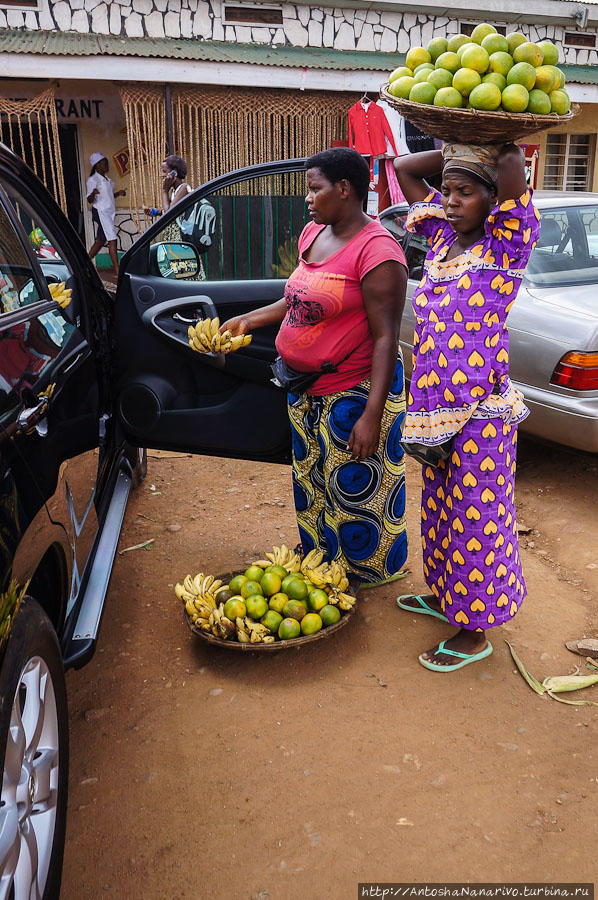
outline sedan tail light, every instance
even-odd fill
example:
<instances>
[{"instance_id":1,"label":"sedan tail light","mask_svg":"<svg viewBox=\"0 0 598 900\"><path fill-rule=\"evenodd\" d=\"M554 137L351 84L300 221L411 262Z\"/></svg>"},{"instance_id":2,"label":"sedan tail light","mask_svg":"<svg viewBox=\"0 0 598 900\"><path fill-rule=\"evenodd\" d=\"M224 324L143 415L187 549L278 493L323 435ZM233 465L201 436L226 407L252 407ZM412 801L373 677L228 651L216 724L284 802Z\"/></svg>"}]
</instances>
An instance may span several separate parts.
<instances>
[{"instance_id":1,"label":"sedan tail light","mask_svg":"<svg viewBox=\"0 0 598 900\"><path fill-rule=\"evenodd\" d=\"M598 352L578 352L567 352L558 363L551 378L551 383L575 390L598 390Z\"/></svg>"}]
</instances>

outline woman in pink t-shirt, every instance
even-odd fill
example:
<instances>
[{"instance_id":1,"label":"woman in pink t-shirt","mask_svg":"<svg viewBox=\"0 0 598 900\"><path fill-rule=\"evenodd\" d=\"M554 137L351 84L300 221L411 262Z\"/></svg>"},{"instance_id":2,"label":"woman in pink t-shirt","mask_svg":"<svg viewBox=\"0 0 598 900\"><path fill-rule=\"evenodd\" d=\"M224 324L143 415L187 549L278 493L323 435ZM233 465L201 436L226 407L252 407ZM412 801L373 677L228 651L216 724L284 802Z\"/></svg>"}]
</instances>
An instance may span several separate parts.
<instances>
[{"instance_id":1,"label":"woman in pink t-shirt","mask_svg":"<svg viewBox=\"0 0 598 900\"><path fill-rule=\"evenodd\" d=\"M299 264L287 282L284 299L225 322L220 329L243 335L263 326L281 323L276 345L283 362L301 372L324 372L304 392L287 395L292 434L294 497L302 551L320 547L328 560L335 559L347 568L353 582L381 582L401 569L407 556L404 461L399 437L405 412L403 367L397 342L408 279L403 251L383 226L363 212L370 179L369 166L360 154L347 148L337 148L314 155L307 163L307 205L311 220L299 238Z\"/></svg>"}]
</instances>

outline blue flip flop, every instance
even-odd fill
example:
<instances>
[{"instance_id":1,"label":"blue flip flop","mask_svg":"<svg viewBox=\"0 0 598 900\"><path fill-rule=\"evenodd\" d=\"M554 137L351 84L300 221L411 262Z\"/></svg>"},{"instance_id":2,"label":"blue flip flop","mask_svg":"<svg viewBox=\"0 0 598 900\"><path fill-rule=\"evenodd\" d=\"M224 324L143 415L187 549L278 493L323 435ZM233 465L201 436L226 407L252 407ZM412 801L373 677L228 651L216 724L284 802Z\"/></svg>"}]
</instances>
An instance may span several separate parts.
<instances>
[{"instance_id":1,"label":"blue flip flop","mask_svg":"<svg viewBox=\"0 0 598 900\"><path fill-rule=\"evenodd\" d=\"M442 613L432 609L420 595L400 595L396 601L398 606L402 609L410 612L432 616L444 622L449 622L448 618ZM400 602L408 599L413 599L417 601L419 605L419 608L413 607Z\"/></svg>"},{"instance_id":2,"label":"blue flip flop","mask_svg":"<svg viewBox=\"0 0 598 900\"><path fill-rule=\"evenodd\" d=\"M475 654L465 654L445 647L446 641L442 641L438 646L437 652L445 653L443 654L461 659L461 662L451 665L440 665L425 659L422 654L418 658L422 666L432 671L445 672L459 669L469 664L483 659L492 654L493 648L489 640L486 647L481 651Z\"/></svg>"}]
</instances>

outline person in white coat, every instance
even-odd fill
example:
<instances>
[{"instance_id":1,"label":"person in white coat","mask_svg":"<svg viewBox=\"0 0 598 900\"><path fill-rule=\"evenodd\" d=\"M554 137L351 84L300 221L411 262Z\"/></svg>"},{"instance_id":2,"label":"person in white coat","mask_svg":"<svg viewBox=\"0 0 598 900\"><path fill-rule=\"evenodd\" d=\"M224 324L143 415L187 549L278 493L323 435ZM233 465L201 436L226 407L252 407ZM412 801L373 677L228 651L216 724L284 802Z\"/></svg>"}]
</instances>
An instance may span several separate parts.
<instances>
[{"instance_id":1,"label":"person in white coat","mask_svg":"<svg viewBox=\"0 0 598 900\"><path fill-rule=\"evenodd\" d=\"M107 175L109 164L107 159L100 151L93 152L89 159L91 170L90 176L87 180L87 200L92 206L92 219L97 227L95 240L89 251L89 255L92 260L107 243L110 257L116 274L118 274L117 236L115 225L115 198L126 195L126 190L114 191L114 182Z\"/></svg>"}]
</instances>

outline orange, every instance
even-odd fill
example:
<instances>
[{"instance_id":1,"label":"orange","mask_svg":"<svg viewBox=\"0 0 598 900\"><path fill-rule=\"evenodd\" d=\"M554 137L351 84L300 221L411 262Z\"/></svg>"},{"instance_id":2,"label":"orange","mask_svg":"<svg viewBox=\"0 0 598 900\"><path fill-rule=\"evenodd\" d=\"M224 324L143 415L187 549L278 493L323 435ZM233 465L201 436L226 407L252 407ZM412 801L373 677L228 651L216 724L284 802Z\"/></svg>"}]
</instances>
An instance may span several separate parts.
<instances>
[{"instance_id":1,"label":"orange","mask_svg":"<svg viewBox=\"0 0 598 900\"><path fill-rule=\"evenodd\" d=\"M392 82L401 77L408 76L410 77L414 75L413 70L405 66L399 66L393 70L389 77L389 82Z\"/></svg>"},{"instance_id":2,"label":"orange","mask_svg":"<svg viewBox=\"0 0 598 900\"><path fill-rule=\"evenodd\" d=\"M329 598L327 592L321 589L316 589L311 591L310 591L307 602L309 607L312 611L319 612L324 606L329 605Z\"/></svg>"},{"instance_id":3,"label":"orange","mask_svg":"<svg viewBox=\"0 0 598 900\"><path fill-rule=\"evenodd\" d=\"M571 103L569 96L565 90L558 89L553 91L548 95L551 103L551 111L563 116L569 111Z\"/></svg>"},{"instance_id":4,"label":"orange","mask_svg":"<svg viewBox=\"0 0 598 900\"><path fill-rule=\"evenodd\" d=\"M300 601L307 600L309 589L305 582L297 578L287 584L285 593L286 592L290 599Z\"/></svg>"},{"instance_id":5,"label":"orange","mask_svg":"<svg viewBox=\"0 0 598 900\"><path fill-rule=\"evenodd\" d=\"M229 590L234 594L239 594L244 583L248 580L245 575L239 574L241 575L234 576L229 583Z\"/></svg>"},{"instance_id":6,"label":"orange","mask_svg":"<svg viewBox=\"0 0 598 900\"><path fill-rule=\"evenodd\" d=\"M506 37L510 54L512 55L517 47L524 43L528 41L527 37L520 32L511 32Z\"/></svg>"},{"instance_id":7,"label":"orange","mask_svg":"<svg viewBox=\"0 0 598 900\"><path fill-rule=\"evenodd\" d=\"M436 93L436 89L433 84L424 81L424 82L415 84L412 89L409 95L409 101L425 104L432 104Z\"/></svg>"},{"instance_id":8,"label":"orange","mask_svg":"<svg viewBox=\"0 0 598 900\"><path fill-rule=\"evenodd\" d=\"M470 106L475 109L492 111L498 109L501 104L501 91L495 84L489 83L479 85L470 92L469 99Z\"/></svg>"},{"instance_id":9,"label":"orange","mask_svg":"<svg viewBox=\"0 0 598 900\"><path fill-rule=\"evenodd\" d=\"M272 596L280 591L282 583L280 576L273 572L265 572L260 581L263 592L266 596Z\"/></svg>"},{"instance_id":10,"label":"orange","mask_svg":"<svg viewBox=\"0 0 598 900\"><path fill-rule=\"evenodd\" d=\"M309 635L317 633L322 629L323 625L321 617L316 613L309 613L301 620L301 631L303 635Z\"/></svg>"},{"instance_id":11,"label":"orange","mask_svg":"<svg viewBox=\"0 0 598 900\"><path fill-rule=\"evenodd\" d=\"M278 635L282 640L295 638L299 636L301 632L301 628L299 622L293 618L286 618L281 621L278 630Z\"/></svg>"},{"instance_id":12,"label":"orange","mask_svg":"<svg viewBox=\"0 0 598 900\"><path fill-rule=\"evenodd\" d=\"M246 603L247 615L253 619L258 620L262 618L268 611L268 602L264 596L260 594L253 594L246 599Z\"/></svg>"},{"instance_id":13,"label":"orange","mask_svg":"<svg viewBox=\"0 0 598 900\"><path fill-rule=\"evenodd\" d=\"M252 565L247 568L244 574L248 580L253 581L260 581L265 571L260 567L256 565Z\"/></svg>"},{"instance_id":14,"label":"orange","mask_svg":"<svg viewBox=\"0 0 598 900\"><path fill-rule=\"evenodd\" d=\"M489 59L489 72L497 73L506 76L514 64L513 59L508 53L499 51L492 54Z\"/></svg>"},{"instance_id":15,"label":"orange","mask_svg":"<svg viewBox=\"0 0 598 900\"><path fill-rule=\"evenodd\" d=\"M481 78L478 72L472 69L460 68L453 76L452 86L460 92L462 96L466 97L470 95L471 91L481 83Z\"/></svg>"},{"instance_id":16,"label":"orange","mask_svg":"<svg viewBox=\"0 0 598 900\"><path fill-rule=\"evenodd\" d=\"M247 611L244 599L240 596L233 596L224 604L224 615L232 621L234 622L237 617L244 617Z\"/></svg>"},{"instance_id":17,"label":"orange","mask_svg":"<svg viewBox=\"0 0 598 900\"><path fill-rule=\"evenodd\" d=\"M341 616L340 610L335 606L330 604L321 609L319 613L324 626L328 626L334 624L340 620Z\"/></svg>"},{"instance_id":18,"label":"orange","mask_svg":"<svg viewBox=\"0 0 598 900\"><path fill-rule=\"evenodd\" d=\"M274 573L278 575L281 579L281 580L285 578L289 573L287 569L282 566L276 565L271 565L264 569L265 573Z\"/></svg>"},{"instance_id":19,"label":"orange","mask_svg":"<svg viewBox=\"0 0 598 900\"><path fill-rule=\"evenodd\" d=\"M282 613L286 618L292 618L299 621L306 615L307 611L306 606L302 603L296 600L289 600L283 608Z\"/></svg>"},{"instance_id":20,"label":"orange","mask_svg":"<svg viewBox=\"0 0 598 900\"><path fill-rule=\"evenodd\" d=\"M446 38L438 37L433 39L428 43L427 48L433 62L443 53L449 49L448 45L448 41Z\"/></svg>"},{"instance_id":21,"label":"orange","mask_svg":"<svg viewBox=\"0 0 598 900\"><path fill-rule=\"evenodd\" d=\"M270 609L259 621L274 634L277 634L280 625L284 617L274 610Z\"/></svg>"},{"instance_id":22,"label":"orange","mask_svg":"<svg viewBox=\"0 0 598 900\"><path fill-rule=\"evenodd\" d=\"M541 50L543 54L543 63L546 65L551 65L555 66L558 64L559 50L555 44L548 40L543 40L538 43L538 46Z\"/></svg>"},{"instance_id":23,"label":"orange","mask_svg":"<svg viewBox=\"0 0 598 900\"><path fill-rule=\"evenodd\" d=\"M489 55L483 47L479 46L474 46L464 50L461 56L461 67L472 69L483 75L487 71L489 64Z\"/></svg>"},{"instance_id":24,"label":"orange","mask_svg":"<svg viewBox=\"0 0 598 900\"><path fill-rule=\"evenodd\" d=\"M529 100L529 93L523 85L514 83L508 85L502 93L502 106L504 110L511 112L524 112L527 108Z\"/></svg>"},{"instance_id":25,"label":"orange","mask_svg":"<svg viewBox=\"0 0 598 900\"><path fill-rule=\"evenodd\" d=\"M459 91L452 87L438 89L434 99L434 105L455 108L462 108L463 103L463 99Z\"/></svg>"},{"instance_id":26,"label":"orange","mask_svg":"<svg viewBox=\"0 0 598 900\"><path fill-rule=\"evenodd\" d=\"M542 65L536 69L536 74L535 89L538 89L548 94L557 87L558 75L554 66Z\"/></svg>"},{"instance_id":27,"label":"orange","mask_svg":"<svg viewBox=\"0 0 598 900\"><path fill-rule=\"evenodd\" d=\"M527 110L527 112L535 114L549 114L551 111L551 100L547 93L539 89L534 89L529 92L529 100Z\"/></svg>"},{"instance_id":28,"label":"orange","mask_svg":"<svg viewBox=\"0 0 598 900\"><path fill-rule=\"evenodd\" d=\"M473 29L470 40L481 45L484 38L489 35L496 33L496 28L490 24L486 23L481 23Z\"/></svg>"},{"instance_id":29,"label":"orange","mask_svg":"<svg viewBox=\"0 0 598 900\"><path fill-rule=\"evenodd\" d=\"M448 39L448 43L447 50L453 52L457 52L463 45L471 42L471 38L469 36L462 34L454 35Z\"/></svg>"},{"instance_id":30,"label":"orange","mask_svg":"<svg viewBox=\"0 0 598 900\"><path fill-rule=\"evenodd\" d=\"M482 83L492 83L496 85L501 92L505 89L507 85L507 81L505 77L497 72L491 72L482 78Z\"/></svg>"},{"instance_id":31,"label":"orange","mask_svg":"<svg viewBox=\"0 0 598 900\"><path fill-rule=\"evenodd\" d=\"M388 91L391 95L401 99L408 99L409 93L415 82L413 77L403 76L398 78L389 84Z\"/></svg>"},{"instance_id":32,"label":"orange","mask_svg":"<svg viewBox=\"0 0 598 900\"><path fill-rule=\"evenodd\" d=\"M510 69L506 77L508 85L512 85L516 84L521 85L528 91L534 88L536 77L536 69L530 64L526 62L519 62Z\"/></svg>"},{"instance_id":33,"label":"orange","mask_svg":"<svg viewBox=\"0 0 598 900\"><path fill-rule=\"evenodd\" d=\"M284 593L278 593L269 598L269 608L279 613L281 613L285 605L289 600L288 596Z\"/></svg>"},{"instance_id":34,"label":"orange","mask_svg":"<svg viewBox=\"0 0 598 900\"><path fill-rule=\"evenodd\" d=\"M251 581L247 580L241 587L241 595L245 598L255 594L262 594L263 596L263 591L261 585L258 581Z\"/></svg>"},{"instance_id":35,"label":"orange","mask_svg":"<svg viewBox=\"0 0 598 900\"><path fill-rule=\"evenodd\" d=\"M436 69L428 73L427 79L428 83L432 84L437 90L441 88L452 86L453 74L445 69Z\"/></svg>"},{"instance_id":36,"label":"orange","mask_svg":"<svg viewBox=\"0 0 598 900\"><path fill-rule=\"evenodd\" d=\"M295 574L289 574L282 580L281 587L282 592L286 592L286 588L291 581L295 581L298 576Z\"/></svg>"},{"instance_id":37,"label":"orange","mask_svg":"<svg viewBox=\"0 0 598 900\"><path fill-rule=\"evenodd\" d=\"M431 62L431 56L425 48L420 46L411 48L407 53L405 63L408 68L415 70L417 66L427 62Z\"/></svg>"},{"instance_id":38,"label":"orange","mask_svg":"<svg viewBox=\"0 0 598 900\"><path fill-rule=\"evenodd\" d=\"M543 61L543 53L540 47L534 42L527 41L516 47L513 53L513 58L516 63L525 62L537 67L542 65Z\"/></svg>"},{"instance_id":39,"label":"orange","mask_svg":"<svg viewBox=\"0 0 598 900\"><path fill-rule=\"evenodd\" d=\"M435 64L435 68L440 69L445 69L453 73L457 71L460 66L459 62L459 58L457 54L450 51L447 51L438 57Z\"/></svg>"},{"instance_id":40,"label":"orange","mask_svg":"<svg viewBox=\"0 0 598 900\"><path fill-rule=\"evenodd\" d=\"M497 33L492 33L485 36L480 45L491 55L496 52L508 52L508 43L505 37Z\"/></svg>"}]
</instances>

